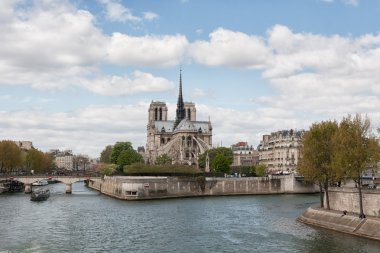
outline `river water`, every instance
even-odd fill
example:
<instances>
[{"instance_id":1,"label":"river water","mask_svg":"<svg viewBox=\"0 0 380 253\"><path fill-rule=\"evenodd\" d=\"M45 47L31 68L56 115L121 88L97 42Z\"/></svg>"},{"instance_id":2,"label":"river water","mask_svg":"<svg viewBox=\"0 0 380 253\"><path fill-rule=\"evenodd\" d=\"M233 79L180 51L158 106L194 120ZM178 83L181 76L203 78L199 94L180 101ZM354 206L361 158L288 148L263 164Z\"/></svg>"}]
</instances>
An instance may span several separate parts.
<instances>
[{"instance_id":1,"label":"river water","mask_svg":"<svg viewBox=\"0 0 380 253\"><path fill-rule=\"evenodd\" d=\"M22 193L0 195L0 251L21 252L220 252L359 252L380 252L380 242L365 239L307 226L294 220L309 206L318 203L318 195L276 195L192 198L130 202L117 200L100 194L96 191L86 188L81 182L73 184L73 194L65 195L63 184L49 185L51 196L46 202L30 202L30 195Z\"/></svg>"}]
</instances>

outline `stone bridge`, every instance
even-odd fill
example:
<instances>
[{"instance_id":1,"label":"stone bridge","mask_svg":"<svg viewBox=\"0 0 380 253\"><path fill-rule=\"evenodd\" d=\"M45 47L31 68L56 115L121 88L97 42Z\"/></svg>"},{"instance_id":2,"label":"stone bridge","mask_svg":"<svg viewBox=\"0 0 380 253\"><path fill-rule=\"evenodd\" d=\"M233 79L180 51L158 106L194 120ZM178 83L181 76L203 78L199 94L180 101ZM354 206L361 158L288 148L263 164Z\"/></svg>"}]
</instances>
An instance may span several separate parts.
<instances>
[{"instance_id":1,"label":"stone bridge","mask_svg":"<svg viewBox=\"0 0 380 253\"><path fill-rule=\"evenodd\" d=\"M89 180L90 179L93 181L101 181L101 177L93 177L84 175L80 176L64 176L56 175L58 176L50 175L36 175L32 176L0 176L0 182L3 181L9 180L16 181L23 183L25 186L25 193L30 193L32 190L32 183L39 181L46 180L55 180L63 183L67 186L65 192L69 194L73 193L72 192L72 184L79 181Z\"/></svg>"}]
</instances>

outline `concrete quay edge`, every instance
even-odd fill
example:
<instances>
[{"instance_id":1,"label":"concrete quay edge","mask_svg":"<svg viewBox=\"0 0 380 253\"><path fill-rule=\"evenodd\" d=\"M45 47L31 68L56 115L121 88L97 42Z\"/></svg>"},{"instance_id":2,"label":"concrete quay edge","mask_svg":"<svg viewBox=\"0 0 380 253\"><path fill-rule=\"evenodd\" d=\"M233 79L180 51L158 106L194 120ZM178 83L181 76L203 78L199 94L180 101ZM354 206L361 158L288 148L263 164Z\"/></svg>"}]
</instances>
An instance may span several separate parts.
<instances>
[{"instance_id":1,"label":"concrete quay edge","mask_svg":"<svg viewBox=\"0 0 380 253\"><path fill-rule=\"evenodd\" d=\"M371 216L367 216L366 218L362 219L358 217L358 214L350 213L344 215L343 212L339 211L322 209L322 208L309 207L304 213L297 218L297 221L310 225L324 228L344 233L366 238L375 240L380 241L380 218Z\"/></svg>"}]
</instances>

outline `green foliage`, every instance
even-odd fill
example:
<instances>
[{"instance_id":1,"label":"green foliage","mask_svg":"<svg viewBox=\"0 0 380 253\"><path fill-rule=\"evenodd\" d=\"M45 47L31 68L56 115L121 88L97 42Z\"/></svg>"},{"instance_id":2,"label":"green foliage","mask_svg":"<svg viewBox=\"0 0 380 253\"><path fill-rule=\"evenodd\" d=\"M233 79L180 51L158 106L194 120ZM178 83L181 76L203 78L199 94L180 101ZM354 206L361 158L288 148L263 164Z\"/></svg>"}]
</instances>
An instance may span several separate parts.
<instances>
[{"instance_id":1,"label":"green foliage","mask_svg":"<svg viewBox=\"0 0 380 253\"><path fill-rule=\"evenodd\" d=\"M266 171L267 169L265 165L264 164L260 164L256 166L255 165L255 170L256 176L261 177L262 177L266 176L267 172Z\"/></svg>"},{"instance_id":2,"label":"green foliage","mask_svg":"<svg viewBox=\"0 0 380 253\"><path fill-rule=\"evenodd\" d=\"M230 171L230 167L231 163L229 158L223 154L217 154L214 158L211 167L212 171L225 173L229 173Z\"/></svg>"},{"instance_id":3,"label":"green foliage","mask_svg":"<svg viewBox=\"0 0 380 253\"><path fill-rule=\"evenodd\" d=\"M304 176L305 180L311 182L319 184L321 197L322 196L322 185L326 193L326 197L327 209L330 209L328 193L329 185L336 181L340 181L343 175L340 170L334 169L332 165L334 152L334 137L338 130L338 124L334 121L325 121L318 123L314 123L309 130L303 137L301 149L301 157L299 161L297 169L300 174ZM321 198L321 207L323 207L323 199Z\"/></svg>"},{"instance_id":4,"label":"green foliage","mask_svg":"<svg viewBox=\"0 0 380 253\"><path fill-rule=\"evenodd\" d=\"M119 170L122 170L125 165L129 165L133 163L144 163L144 159L143 158L139 153L134 150L131 143L129 142L116 142L115 145L111 146L107 146L103 152L102 151L103 158L103 162L107 164L107 158L110 153L109 158L108 163L110 163L118 165ZM110 151L111 147L112 148L111 153Z\"/></svg>"},{"instance_id":5,"label":"green foliage","mask_svg":"<svg viewBox=\"0 0 380 253\"><path fill-rule=\"evenodd\" d=\"M338 129L338 124L334 121L326 121L318 123L314 123L309 130L303 137L301 149L301 157L298 164L298 172L304 176L307 181L324 184L336 180L340 180L343 174L332 169L333 147L333 137L336 133Z\"/></svg>"},{"instance_id":6,"label":"green foliage","mask_svg":"<svg viewBox=\"0 0 380 253\"><path fill-rule=\"evenodd\" d=\"M28 171L32 170L37 174L51 172L53 168L53 158L50 154L44 153L36 149L32 148L32 149L28 150L26 154L24 163Z\"/></svg>"},{"instance_id":7,"label":"green foliage","mask_svg":"<svg viewBox=\"0 0 380 253\"><path fill-rule=\"evenodd\" d=\"M131 150L126 150L122 151L118 157L117 162L117 166L118 164L120 168L122 168L126 165L129 165L135 163L144 163L144 160L142 156L134 150L133 149Z\"/></svg>"},{"instance_id":8,"label":"green foliage","mask_svg":"<svg viewBox=\"0 0 380 253\"><path fill-rule=\"evenodd\" d=\"M115 164L109 164L101 163L99 166L99 172L102 176L107 175L105 176L110 176L114 174L117 168L117 165Z\"/></svg>"},{"instance_id":9,"label":"green foliage","mask_svg":"<svg viewBox=\"0 0 380 253\"><path fill-rule=\"evenodd\" d=\"M198 161L199 165L202 169L206 167L206 157L208 152L209 158L209 164L211 169L216 172L221 172L228 173L230 170L230 165L232 164L233 160L233 153L231 149L230 148L222 147L218 147L220 148L215 148L211 149L204 153L199 156ZM213 163L215 163L215 159L216 159L216 164Z\"/></svg>"},{"instance_id":10,"label":"green foliage","mask_svg":"<svg viewBox=\"0 0 380 253\"><path fill-rule=\"evenodd\" d=\"M132 144L129 142L115 142L117 143L113 146L112 151L110 157L110 163L117 164L118 160L119 157L122 152L126 150L133 150Z\"/></svg>"},{"instance_id":11,"label":"green foliage","mask_svg":"<svg viewBox=\"0 0 380 253\"><path fill-rule=\"evenodd\" d=\"M4 140L0 142L0 172L3 172L8 173L16 170L22 163L22 154L21 149L12 141Z\"/></svg>"},{"instance_id":12,"label":"green foliage","mask_svg":"<svg viewBox=\"0 0 380 253\"><path fill-rule=\"evenodd\" d=\"M158 156L156 159L155 164L158 165L168 165L172 164L172 158L171 158L166 154L165 154Z\"/></svg>"},{"instance_id":13,"label":"green foliage","mask_svg":"<svg viewBox=\"0 0 380 253\"><path fill-rule=\"evenodd\" d=\"M334 147L333 164L335 171L340 171L353 179L358 185L360 218L365 217L364 213L362 191L361 192L362 184L362 179L361 177L363 172L369 164L377 163L379 159L379 151L380 149L378 141L370 133L370 121L367 116L362 118L360 114L356 114L354 118L349 115L342 120L339 126L339 128L334 138Z\"/></svg>"},{"instance_id":14,"label":"green foliage","mask_svg":"<svg viewBox=\"0 0 380 253\"><path fill-rule=\"evenodd\" d=\"M141 173L148 174L169 173L176 173L193 174L201 172L195 166L181 165L151 165L139 163L137 164L133 164L125 166L124 167L123 172L127 174L136 174Z\"/></svg>"},{"instance_id":15,"label":"green foliage","mask_svg":"<svg viewBox=\"0 0 380 253\"><path fill-rule=\"evenodd\" d=\"M103 163L110 163L111 155L113 148L113 146L111 145L107 145L109 146L106 146L104 150L101 153L100 158L100 162Z\"/></svg>"},{"instance_id":16,"label":"green foliage","mask_svg":"<svg viewBox=\"0 0 380 253\"><path fill-rule=\"evenodd\" d=\"M377 141L374 136L370 136L370 121L367 117L363 118L357 113L355 117L347 116L341 121L338 132L334 137L334 162L333 164L336 171L342 171L340 172L356 180L360 180L360 178L367 165L378 161L380 149Z\"/></svg>"},{"instance_id":17,"label":"green foliage","mask_svg":"<svg viewBox=\"0 0 380 253\"><path fill-rule=\"evenodd\" d=\"M232 172L235 172L243 174L255 174L255 166L241 166L237 167L235 167L236 169Z\"/></svg>"}]
</instances>

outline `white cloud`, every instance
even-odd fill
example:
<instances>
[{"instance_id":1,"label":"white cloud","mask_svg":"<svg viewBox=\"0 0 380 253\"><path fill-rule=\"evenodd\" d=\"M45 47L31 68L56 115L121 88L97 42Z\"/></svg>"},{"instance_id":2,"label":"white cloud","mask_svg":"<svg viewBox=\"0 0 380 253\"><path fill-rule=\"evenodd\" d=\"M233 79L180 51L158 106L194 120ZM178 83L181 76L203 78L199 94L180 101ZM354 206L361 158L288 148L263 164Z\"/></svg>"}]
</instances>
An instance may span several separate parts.
<instances>
[{"instance_id":1,"label":"white cloud","mask_svg":"<svg viewBox=\"0 0 380 253\"><path fill-rule=\"evenodd\" d=\"M358 6L359 3L358 0L343 0L343 3L349 5L354 6Z\"/></svg>"},{"instance_id":2,"label":"white cloud","mask_svg":"<svg viewBox=\"0 0 380 253\"><path fill-rule=\"evenodd\" d=\"M348 5L354 6L358 6L359 2L358 0L341 0L342 3ZM332 3L335 1L333 0L321 0L323 2L328 3Z\"/></svg>"},{"instance_id":3,"label":"white cloud","mask_svg":"<svg viewBox=\"0 0 380 253\"><path fill-rule=\"evenodd\" d=\"M131 141L135 147L145 145L145 141L146 133L142 130L146 128L147 111L148 103L140 103L134 105L105 107L95 106L91 106L71 112L61 113L50 113L38 111L10 111L8 112L0 111L0 139L25 140L29 140L33 142L34 146L45 151L55 148L66 149L72 149L74 152L88 154L94 157L98 157L103 148L107 145L113 144L117 141Z\"/></svg>"},{"instance_id":4,"label":"white cloud","mask_svg":"<svg viewBox=\"0 0 380 253\"><path fill-rule=\"evenodd\" d=\"M195 88L191 93L192 96L195 97L203 97L207 96L207 94L204 90L197 88Z\"/></svg>"},{"instance_id":5,"label":"white cloud","mask_svg":"<svg viewBox=\"0 0 380 253\"><path fill-rule=\"evenodd\" d=\"M106 76L98 78L94 80L84 80L83 85L89 90L93 92L98 94L111 96L130 95L138 93L160 92L175 88L174 87L174 84L168 80L164 78L160 77L156 77L149 73L139 72L141 71L136 71L132 74L132 78L125 76Z\"/></svg>"},{"instance_id":6,"label":"white cloud","mask_svg":"<svg viewBox=\"0 0 380 253\"><path fill-rule=\"evenodd\" d=\"M267 105L275 111L285 107L297 117L304 114L315 120L325 117L339 118L350 113L367 113L371 115L378 115L377 110L380 100L380 43L380 34L368 34L358 37L334 35L330 36L308 33L297 33L282 25L277 25L269 29L265 38L261 38L256 36L227 30L220 28L211 33L209 41L196 41L190 47L190 55L199 63L212 66L223 66L247 68L257 67L262 73L262 77L268 80L278 94L270 97L255 99L259 106Z\"/></svg>"},{"instance_id":7,"label":"white cloud","mask_svg":"<svg viewBox=\"0 0 380 253\"><path fill-rule=\"evenodd\" d=\"M164 67L178 65L184 54L188 44L186 37L182 35L168 36L158 36L148 35L141 37L134 37L119 33L114 33L111 38L107 53L107 60L113 64L128 65L150 66L157 67Z\"/></svg>"},{"instance_id":8,"label":"white cloud","mask_svg":"<svg viewBox=\"0 0 380 253\"><path fill-rule=\"evenodd\" d=\"M151 21L151 20L158 19L159 17L159 15L153 12L143 12L143 15L144 19Z\"/></svg>"},{"instance_id":9,"label":"white cloud","mask_svg":"<svg viewBox=\"0 0 380 253\"><path fill-rule=\"evenodd\" d=\"M218 28L209 35L211 41L197 41L191 44L189 50L189 55L195 59L199 63L211 66L222 66L224 65L237 67L260 68L266 65L266 59L270 56L270 52L261 38L257 36L250 36L246 34L229 30L222 28Z\"/></svg>"},{"instance_id":10,"label":"white cloud","mask_svg":"<svg viewBox=\"0 0 380 253\"><path fill-rule=\"evenodd\" d=\"M84 85L92 91L110 95L112 92L104 90L106 85L99 85L104 88L88 85L89 81L99 84L108 79L101 72L99 68L102 64L114 64L136 66L146 66L163 67L177 65L180 61L188 44L186 37L181 35L167 36L150 36L136 37L118 33L108 36L95 26L95 18L89 11L77 10L69 1L48 1L36 0L33 4L14 1L0 1L0 8L0 48L0 85L15 85L26 84L38 89L65 89L69 87L79 87ZM157 91L169 87L166 79L164 83L161 79L153 78L153 86L157 85L156 81L160 79L161 88L151 89ZM128 84L137 83L134 76L131 80L125 80ZM134 89L134 92L143 92L144 88ZM155 15L151 13L146 15L151 18ZM91 76L97 76L101 80L96 80Z\"/></svg>"},{"instance_id":11,"label":"white cloud","mask_svg":"<svg viewBox=\"0 0 380 253\"><path fill-rule=\"evenodd\" d=\"M142 18L133 15L131 10L122 5L119 0L97 0L105 6L106 10L106 18L111 21L116 22L114 21L127 22L127 21L134 22L140 22Z\"/></svg>"},{"instance_id":12,"label":"white cloud","mask_svg":"<svg viewBox=\"0 0 380 253\"><path fill-rule=\"evenodd\" d=\"M203 33L203 29L198 29L194 32L197 32L195 33L199 35Z\"/></svg>"},{"instance_id":13,"label":"white cloud","mask_svg":"<svg viewBox=\"0 0 380 253\"><path fill-rule=\"evenodd\" d=\"M107 107L101 106L90 106L69 112L61 112L55 113L29 110L25 111L0 111L0 139L29 140L33 142L34 146L45 151L55 148L64 149L71 149L76 153L82 153L97 157L106 145L113 144L117 141L131 141L135 148L146 144L146 132L148 101L135 104L125 105L116 105ZM216 147L222 140L224 145L229 145L241 140L246 140L253 144L257 144L262 136L256 133L267 133L272 130L298 127L310 123L300 119L295 122L293 114L285 110L266 108L255 111L239 111L227 108L215 107L200 104L196 104L198 120L208 120L210 115L213 128L213 143ZM169 119L174 119L176 105L168 102L169 114Z\"/></svg>"},{"instance_id":14,"label":"white cloud","mask_svg":"<svg viewBox=\"0 0 380 253\"><path fill-rule=\"evenodd\" d=\"M112 22L123 22L123 23L127 22L136 23L134 24L139 23L145 20L151 21L159 18L159 15L153 12L147 11L148 12L143 12L141 17L134 15L133 14L132 10L131 10L123 5L120 1L121 0L98 0L98 2L104 5L106 10L106 19Z\"/></svg>"}]
</instances>

